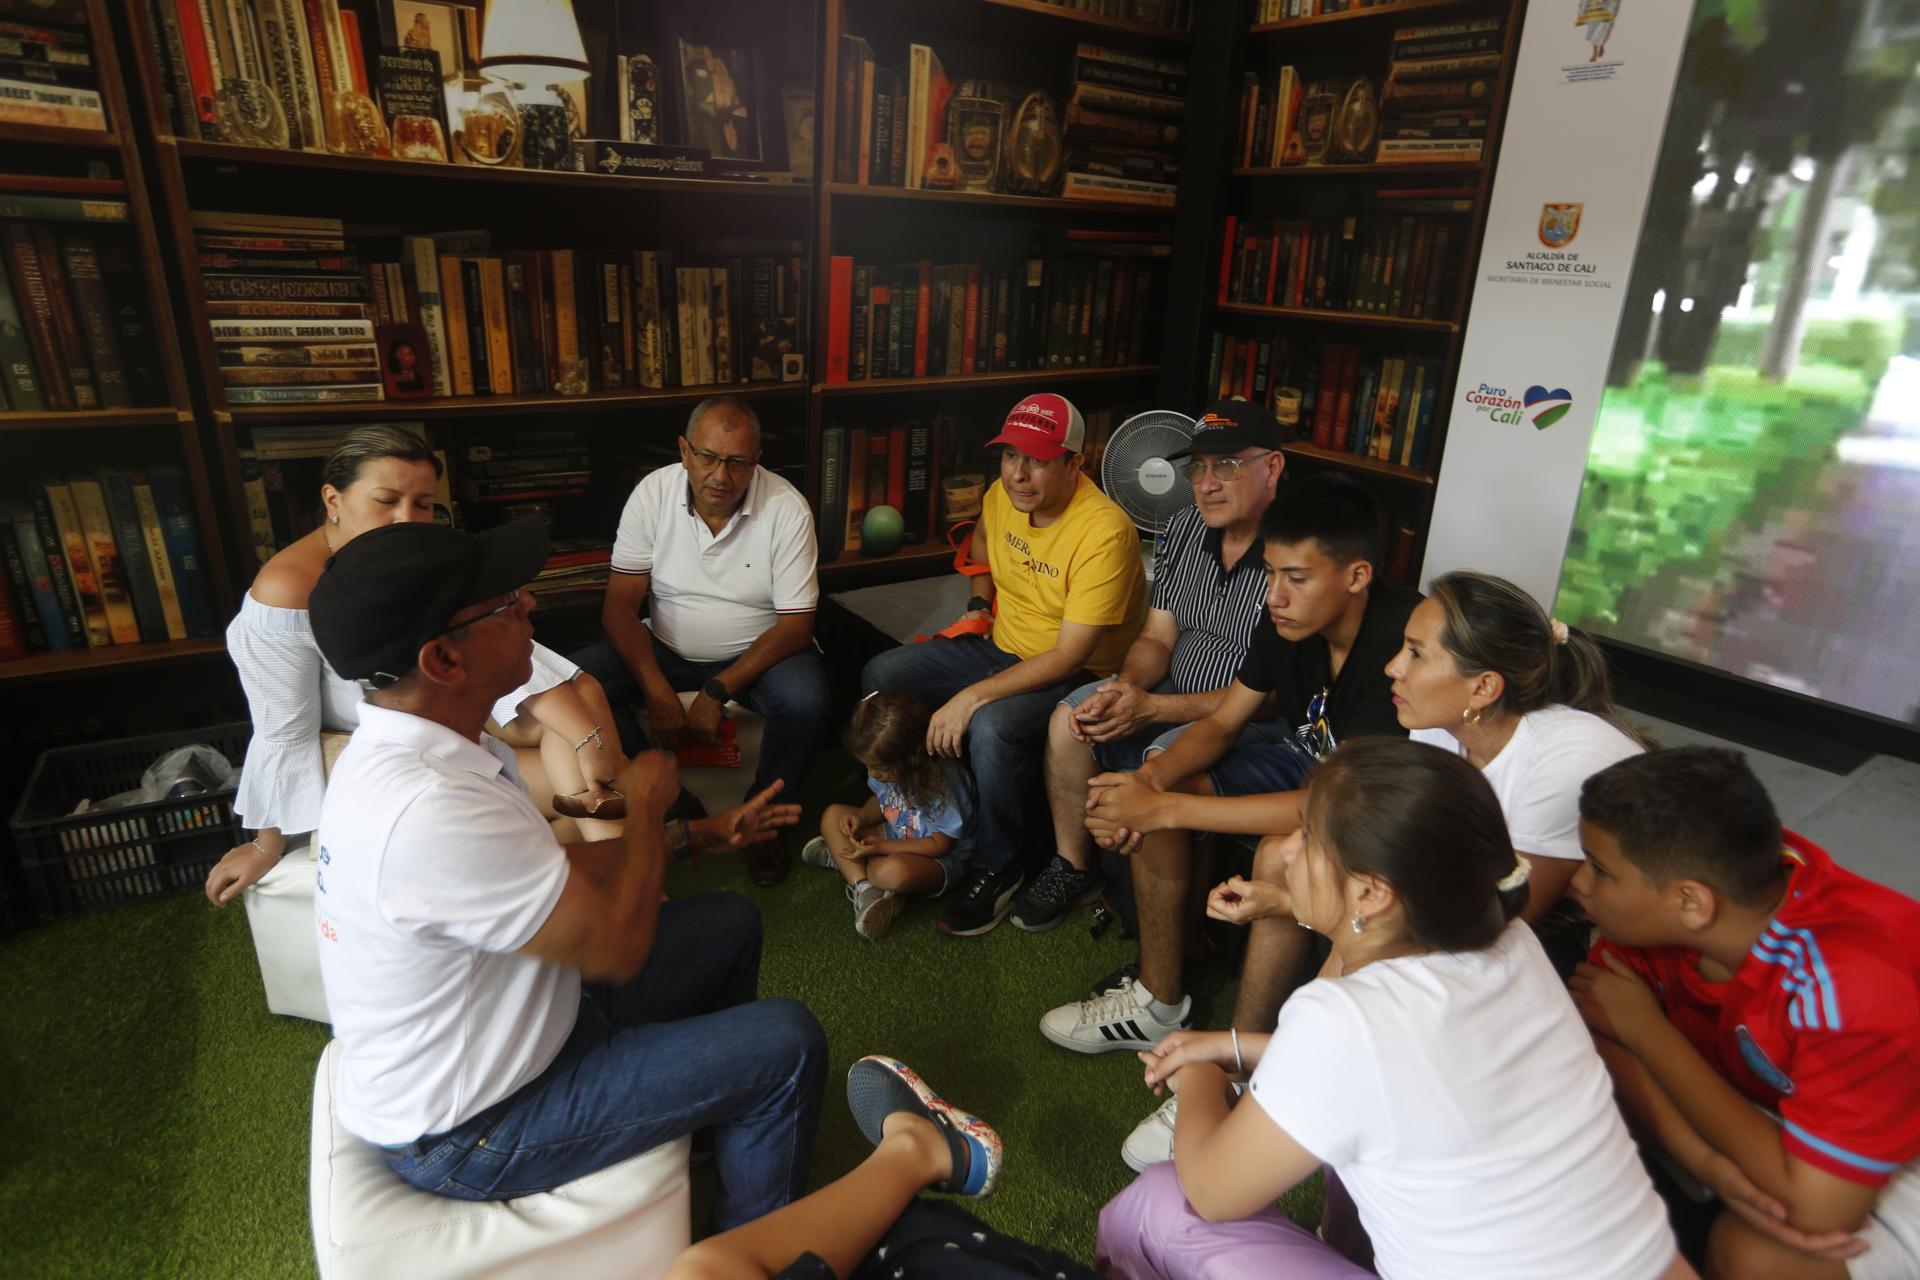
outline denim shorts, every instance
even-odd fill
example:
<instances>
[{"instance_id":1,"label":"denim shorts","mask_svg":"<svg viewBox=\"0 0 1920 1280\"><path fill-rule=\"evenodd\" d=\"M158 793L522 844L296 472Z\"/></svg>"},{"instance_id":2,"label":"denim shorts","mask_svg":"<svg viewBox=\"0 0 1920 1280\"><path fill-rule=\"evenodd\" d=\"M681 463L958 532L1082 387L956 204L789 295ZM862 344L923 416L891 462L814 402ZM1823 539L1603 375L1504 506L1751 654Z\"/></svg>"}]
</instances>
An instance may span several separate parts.
<instances>
[{"instance_id":1,"label":"denim shorts","mask_svg":"<svg viewBox=\"0 0 1920 1280\"><path fill-rule=\"evenodd\" d=\"M1299 743L1290 726L1278 719L1248 722L1233 749L1207 771L1217 795L1232 796L1294 790L1300 786L1316 761ZM1153 725L1121 740L1091 744L1094 757L1103 768L1114 771L1136 771L1148 758L1168 749L1191 725ZM1084 683L1061 700L1060 706L1077 707L1097 691L1106 680ZM1162 682L1151 691L1157 694L1174 692L1170 682Z\"/></svg>"}]
</instances>

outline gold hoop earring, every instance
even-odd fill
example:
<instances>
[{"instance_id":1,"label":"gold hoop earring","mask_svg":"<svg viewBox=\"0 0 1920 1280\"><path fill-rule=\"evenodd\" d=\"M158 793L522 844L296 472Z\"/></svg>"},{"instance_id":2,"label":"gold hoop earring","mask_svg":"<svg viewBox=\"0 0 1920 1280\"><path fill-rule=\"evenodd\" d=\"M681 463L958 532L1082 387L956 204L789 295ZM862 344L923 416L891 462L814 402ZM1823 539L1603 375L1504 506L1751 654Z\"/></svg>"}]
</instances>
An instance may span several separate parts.
<instances>
[{"instance_id":1,"label":"gold hoop earring","mask_svg":"<svg viewBox=\"0 0 1920 1280\"><path fill-rule=\"evenodd\" d=\"M1480 708L1470 707L1462 711L1461 721L1468 725L1477 725L1482 720L1482 712Z\"/></svg>"}]
</instances>

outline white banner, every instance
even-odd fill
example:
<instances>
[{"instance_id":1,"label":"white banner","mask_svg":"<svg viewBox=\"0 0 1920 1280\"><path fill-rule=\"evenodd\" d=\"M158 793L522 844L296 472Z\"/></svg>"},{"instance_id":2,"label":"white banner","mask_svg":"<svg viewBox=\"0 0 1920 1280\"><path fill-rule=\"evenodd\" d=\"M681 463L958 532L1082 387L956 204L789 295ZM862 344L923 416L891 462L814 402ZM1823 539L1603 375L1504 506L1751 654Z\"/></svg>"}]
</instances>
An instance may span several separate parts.
<instances>
[{"instance_id":1,"label":"white banner","mask_svg":"<svg viewBox=\"0 0 1920 1280\"><path fill-rule=\"evenodd\" d=\"M1472 568L1510 578L1551 609L1576 504L1692 8L1691 0L1532 0L1522 35L1426 550L1422 582L1451 569Z\"/></svg>"}]
</instances>

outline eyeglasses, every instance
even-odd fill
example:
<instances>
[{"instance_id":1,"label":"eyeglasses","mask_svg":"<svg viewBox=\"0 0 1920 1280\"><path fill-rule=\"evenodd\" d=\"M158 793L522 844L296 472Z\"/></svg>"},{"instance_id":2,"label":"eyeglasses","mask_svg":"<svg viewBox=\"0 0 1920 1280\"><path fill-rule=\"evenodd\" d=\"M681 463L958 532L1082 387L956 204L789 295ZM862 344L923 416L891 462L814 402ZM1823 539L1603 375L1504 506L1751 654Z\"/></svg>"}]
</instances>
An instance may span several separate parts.
<instances>
[{"instance_id":1,"label":"eyeglasses","mask_svg":"<svg viewBox=\"0 0 1920 1280\"><path fill-rule=\"evenodd\" d=\"M507 595L503 602L479 615L448 626L428 637L423 643L469 627L499 614L516 608L521 602L522 593L521 589L516 589Z\"/></svg>"},{"instance_id":2,"label":"eyeglasses","mask_svg":"<svg viewBox=\"0 0 1920 1280\"><path fill-rule=\"evenodd\" d=\"M688 446L692 456L709 470L723 466L731 472L744 472L752 470L756 464L755 458L716 454L698 447Z\"/></svg>"},{"instance_id":3,"label":"eyeglasses","mask_svg":"<svg viewBox=\"0 0 1920 1280\"><path fill-rule=\"evenodd\" d=\"M1245 458L1231 457L1217 459L1212 461L1191 460L1181 465L1182 472L1190 482L1200 482L1210 474L1223 483L1232 483L1240 478L1246 465L1271 455L1273 451L1267 450Z\"/></svg>"}]
</instances>

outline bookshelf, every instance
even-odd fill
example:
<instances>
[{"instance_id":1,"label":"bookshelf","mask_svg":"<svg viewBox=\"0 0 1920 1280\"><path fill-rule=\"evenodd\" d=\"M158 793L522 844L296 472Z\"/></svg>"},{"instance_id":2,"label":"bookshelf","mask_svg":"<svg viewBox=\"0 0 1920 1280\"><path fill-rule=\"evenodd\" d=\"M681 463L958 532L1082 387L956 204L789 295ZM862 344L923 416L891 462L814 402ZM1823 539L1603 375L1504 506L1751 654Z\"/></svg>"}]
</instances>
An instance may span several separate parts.
<instances>
[{"instance_id":1,"label":"bookshelf","mask_svg":"<svg viewBox=\"0 0 1920 1280\"><path fill-rule=\"evenodd\" d=\"M109 200L126 204L125 236L137 263L137 283L158 386L157 403L133 406L0 411L0 469L16 480L0 487L0 497L29 498L42 475L87 474L100 462L142 467L164 465L181 469L188 513L195 527L212 606L222 626L234 607L227 557L181 352L171 321L172 302L124 74L106 0L85 0L86 42L108 124L104 130L0 121L0 197L12 191ZM39 651L0 664L0 682L10 687L32 684L51 686L147 665L195 662L224 654L224 642L218 636L162 640Z\"/></svg>"},{"instance_id":2,"label":"bookshelf","mask_svg":"<svg viewBox=\"0 0 1920 1280\"><path fill-rule=\"evenodd\" d=\"M1285 451L1301 472L1328 467L1350 474L1374 491L1390 519L1389 574L1410 581L1422 558L1458 363L1525 6L1524 0L1402 0L1241 26L1234 34L1233 86L1220 117L1222 146L1205 268L1189 274L1187 305L1199 318L1199 340L1190 383L1205 397L1226 383L1273 398L1283 385L1282 353L1289 390L1302 390L1301 439ZM1460 131L1399 136L1481 137L1478 158L1348 163L1275 163L1281 150L1259 112L1249 113L1245 81L1257 78L1263 103L1273 102L1282 67L1295 69L1301 97L1317 81L1371 80L1377 97L1400 63L1450 53L1420 46L1458 37L1469 24L1492 18L1499 26L1469 51L1482 59L1498 51L1498 70L1420 69L1432 80L1477 78L1487 92L1464 99L1405 100L1378 107L1385 139L1396 112ZM1332 425L1316 420L1317 386L1336 346L1351 355L1342 389L1357 385L1356 408ZM1401 291L1391 266L1420 242L1433 253L1431 275ZM1432 397L1430 436L1417 436L1418 401L1402 416L1389 407L1416 386ZM1354 270L1350 293L1330 289L1321 303L1328 263ZM1483 117L1478 135L1466 132L1460 120L1436 120L1447 110ZM1407 27L1421 30L1401 45L1395 33ZM1452 29L1452 36L1430 34L1436 23ZM1372 427L1375 413L1391 420L1386 428ZM1287 281L1291 277L1305 296L1288 294ZM1391 227L1409 228L1394 246ZM1378 270L1368 292L1366 267ZM1343 230L1345 247L1328 247Z\"/></svg>"},{"instance_id":3,"label":"bookshelf","mask_svg":"<svg viewBox=\"0 0 1920 1280\"><path fill-rule=\"evenodd\" d=\"M929 45L957 90L969 78L1046 90L1062 110L1076 79L1075 48L1087 43L1141 57L1193 65L1191 33L1033 0L935 0L908 6L881 0L825 0L822 12L816 159L816 348L826 353L837 325L831 283L834 258L851 259L851 271L871 271L878 285L894 263L956 263L978 268L983 277L1033 259L1033 244L1066 245L1073 231L1091 259L1101 245L1165 238L1167 257L1156 260L1157 288L1163 295L1172 266L1174 209L1166 203L908 187L893 168L888 181L849 182L835 170L836 146L842 124L845 36L865 41L877 66L908 78L913 45ZM848 550L823 556L821 576L826 589L944 571L953 562L938 510L940 476L950 465L989 471L974 458L1018 396L1046 389L1067 395L1084 413L1117 424L1131 413L1164 401L1171 366L1156 353L1121 362L1039 367L990 367L921 375L860 369L858 325L848 334L850 368L846 378L821 376L827 366L818 360L809 417L809 493L819 511L826 483L823 432L844 427L851 451L855 432L885 431L901 423L934 423L931 474L934 510L925 521L926 537L883 556ZM1060 254L1044 254L1049 289ZM1189 110L1181 130L1190 139L1196 117ZM868 334L876 360L884 338ZM847 314L861 310L857 288ZM858 114L847 128L856 135L863 121ZM1169 332L1158 345L1169 348L1178 340ZM1186 147L1180 143L1183 198ZM1001 337L1012 348L1019 341L1009 330ZM1131 258L1114 258L1116 276Z\"/></svg>"}]
</instances>

